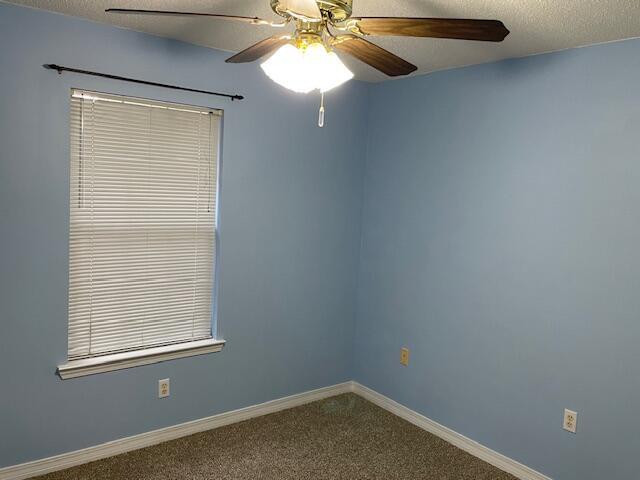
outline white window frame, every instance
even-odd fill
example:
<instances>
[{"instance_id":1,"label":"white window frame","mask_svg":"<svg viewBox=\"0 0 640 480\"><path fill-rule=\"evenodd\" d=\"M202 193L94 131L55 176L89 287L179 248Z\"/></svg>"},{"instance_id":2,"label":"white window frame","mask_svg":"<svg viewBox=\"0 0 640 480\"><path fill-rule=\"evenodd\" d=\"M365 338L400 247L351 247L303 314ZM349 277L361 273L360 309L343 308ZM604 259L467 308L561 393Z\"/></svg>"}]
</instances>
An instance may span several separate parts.
<instances>
[{"instance_id":1,"label":"white window frame","mask_svg":"<svg viewBox=\"0 0 640 480\"><path fill-rule=\"evenodd\" d=\"M211 293L213 309L211 323L212 329L211 338L188 341L166 345L156 346L86 357L69 359L66 363L58 366L58 374L63 379L67 379L150 364L175 359L218 352L222 350L226 342L215 337L218 282L218 263L219 251L218 224L219 201L216 204L216 218L214 234L216 243L213 289ZM203 112L209 112L220 116L220 130L218 142L216 195L219 200L220 183L222 131L223 110L137 98L133 97L95 92L79 89L71 89L71 95L93 95L106 98L119 98L127 101L136 102L179 109L197 109Z\"/></svg>"}]
</instances>

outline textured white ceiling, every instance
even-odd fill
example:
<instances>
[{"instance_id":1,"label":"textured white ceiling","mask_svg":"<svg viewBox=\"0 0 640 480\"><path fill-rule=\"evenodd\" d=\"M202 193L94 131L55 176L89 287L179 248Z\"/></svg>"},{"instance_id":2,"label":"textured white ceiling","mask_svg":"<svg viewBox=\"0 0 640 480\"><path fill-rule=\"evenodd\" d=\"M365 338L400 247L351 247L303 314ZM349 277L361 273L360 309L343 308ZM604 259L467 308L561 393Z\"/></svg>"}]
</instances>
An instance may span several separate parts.
<instances>
[{"instance_id":1,"label":"textured white ceiling","mask_svg":"<svg viewBox=\"0 0 640 480\"><path fill-rule=\"evenodd\" d=\"M415 74L424 74L432 71L616 40L640 36L640 0L360 0L354 0L354 16L410 16L497 19L503 21L511 33L502 44L466 41L399 37L368 37L372 41L417 65L419 69ZM274 29L214 20L167 17L108 15L104 13L105 8L111 7L166 10L178 10L256 16L275 20L279 19L270 9L269 0L9 0L10 2L53 11L210 47L235 52L273 34ZM357 61L342 57L360 80L378 81L387 79L384 75Z\"/></svg>"}]
</instances>

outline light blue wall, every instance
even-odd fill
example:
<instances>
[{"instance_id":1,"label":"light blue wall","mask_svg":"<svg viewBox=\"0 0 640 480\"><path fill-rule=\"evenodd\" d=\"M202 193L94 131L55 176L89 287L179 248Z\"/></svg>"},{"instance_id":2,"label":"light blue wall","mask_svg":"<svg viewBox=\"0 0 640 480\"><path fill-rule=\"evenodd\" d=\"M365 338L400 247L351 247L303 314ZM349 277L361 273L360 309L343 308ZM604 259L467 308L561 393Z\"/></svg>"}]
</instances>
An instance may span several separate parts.
<instances>
[{"instance_id":1,"label":"light blue wall","mask_svg":"<svg viewBox=\"0 0 640 480\"><path fill-rule=\"evenodd\" d=\"M640 440L640 218L640 41L635 40L450 71L378 85L371 92L357 331L356 379L390 397L469 437L560 480L638 479ZM564 407L579 411L577 436L560 429ZM404 344L412 349L409 368L399 366L399 350Z\"/></svg>"},{"instance_id":2,"label":"light blue wall","mask_svg":"<svg viewBox=\"0 0 640 480\"><path fill-rule=\"evenodd\" d=\"M223 65L224 53L57 15L0 4L0 413L0 467L40 458L346 380L354 378L439 422L559 480L631 479L637 477L640 422L635 410L640 400L640 294L640 217L637 213L640 200L640 40L624 42L457 70L369 87L354 81L328 97L327 127L315 128L317 98L291 95L269 82L255 65ZM71 86L225 109L219 332L229 343L222 353L61 382L53 373L66 356L68 188L68 93ZM243 103L44 70L40 65L50 62L247 95ZM579 433L575 436L560 430L562 408L579 410ZM157 379L172 377L172 398L156 400ZM399 347L411 347L411 366L399 367ZM358 321L354 332L357 290Z\"/></svg>"},{"instance_id":3,"label":"light blue wall","mask_svg":"<svg viewBox=\"0 0 640 480\"><path fill-rule=\"evenodd\" d=\"M360 211L367 87L355 81L327 97L327 125L322 131L315 126L319 98L291 95L265 78L257 65L232 66L224 64L225 53L58 15L0 4L0 441L0 467L68 451L351 379ZM66 381L55 376L56 366L66 360L68 204L69 189L68 99L71 86L225 109L222 199L219 332L229 343L221 353ZM42 68L43 63L55 63L200 88L245 94L247 99L241 102L68 74L60 75ZM171 399L157 400L157 379L171 377Z\"/></svg>"}]
</instances>

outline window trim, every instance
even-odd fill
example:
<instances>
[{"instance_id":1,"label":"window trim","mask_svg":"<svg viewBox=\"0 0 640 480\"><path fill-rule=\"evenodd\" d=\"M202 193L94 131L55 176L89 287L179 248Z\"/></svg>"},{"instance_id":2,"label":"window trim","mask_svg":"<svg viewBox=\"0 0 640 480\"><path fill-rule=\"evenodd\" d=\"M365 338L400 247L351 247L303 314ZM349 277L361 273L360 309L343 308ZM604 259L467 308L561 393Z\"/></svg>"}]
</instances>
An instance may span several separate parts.
<instances>
[{"instance_id":1,"label":"window trim","mask_svg":"<svg viewBox=\"0 0 640 480\"><path fill-rule=\"evenodd\" d=\"M203 340L183 342L181 343L104 355L73 360L59 366L57 372L62 380L112 371L157 363L170 360L218 352L224 348L226 341L212 338Z\"/></svg>"}]
</instances>

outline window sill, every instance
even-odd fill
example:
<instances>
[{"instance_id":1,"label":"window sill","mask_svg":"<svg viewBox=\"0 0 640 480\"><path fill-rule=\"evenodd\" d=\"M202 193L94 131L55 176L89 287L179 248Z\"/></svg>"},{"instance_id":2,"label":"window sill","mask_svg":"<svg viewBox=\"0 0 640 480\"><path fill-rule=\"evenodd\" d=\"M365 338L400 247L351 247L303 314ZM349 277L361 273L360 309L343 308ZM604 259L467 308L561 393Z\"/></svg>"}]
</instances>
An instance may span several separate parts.
<instances>
[{"instance_id":1,"label":"window sill","mask_svg":"<svg viewBox=\"0 0 640 480\"><path fill-rule=\"evenodd\" d=\"M217 352L221 351L225 344L225 340L208 339L158 347L141 350L125 352L84 359L72 360L58 367L58 374L63 380L73 378L156 363L169 360Z\"/></svg>"}]
</instances>

